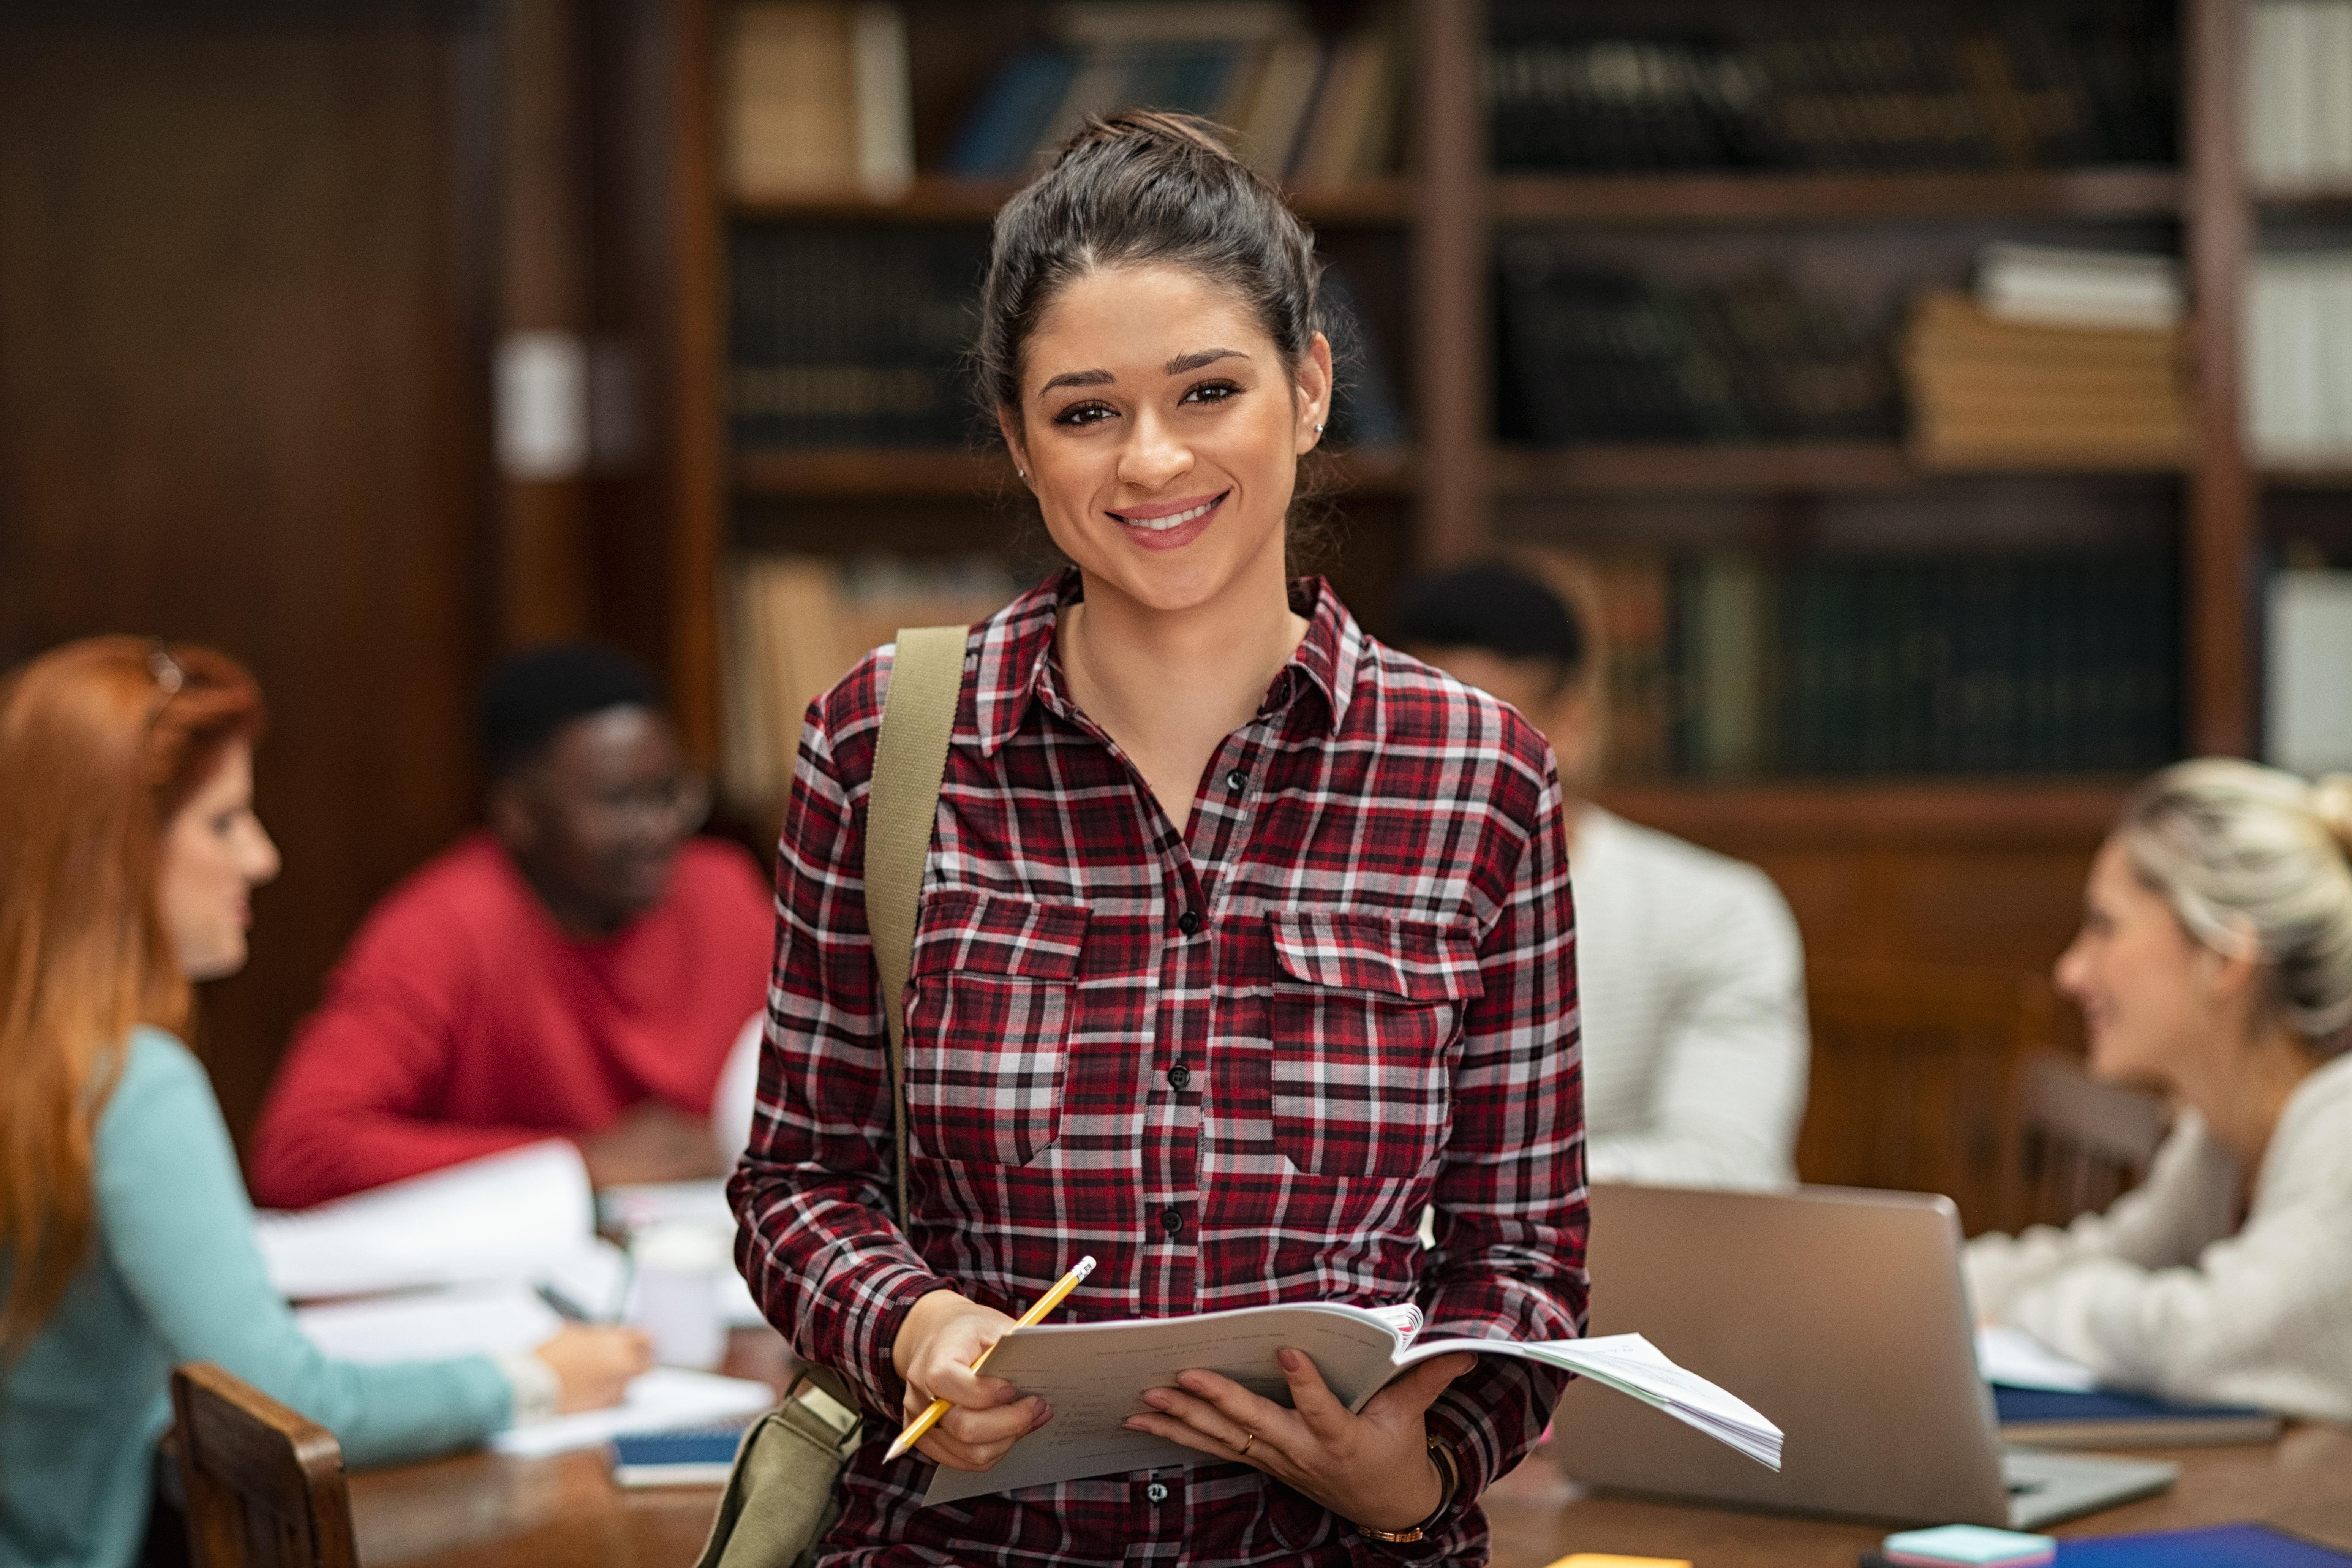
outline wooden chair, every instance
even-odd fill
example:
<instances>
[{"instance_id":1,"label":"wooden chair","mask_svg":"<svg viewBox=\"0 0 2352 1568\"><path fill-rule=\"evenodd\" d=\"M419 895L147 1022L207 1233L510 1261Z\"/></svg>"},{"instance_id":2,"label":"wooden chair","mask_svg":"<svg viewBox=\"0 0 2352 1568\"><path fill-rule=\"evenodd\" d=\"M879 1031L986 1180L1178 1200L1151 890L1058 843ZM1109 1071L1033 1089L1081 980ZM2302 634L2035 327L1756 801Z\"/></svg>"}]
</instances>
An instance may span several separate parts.
<instances>
[{"instance_id":1,"label":"wooden chair","mask_svg":"<svg viewBox=\"0 0 2352 1568\"><path fill-rule=\"evenodd\" d=\"M194 1568L356 1568L351 1508L340 1447L333 1434L209 1363L175 1368L171 1384Z\"/></svg>"},{"instance_id":2,"label":"wooden chair","mask_svg":"<svg viewBox=\"0 0 2352 1568\"><path fill-rule=\"evenodd\" d=\"M2017 1073L2027 1055L2050 1044L2057 1029L2055 1000L2045 980L2032 973L1892 963L1832 961L1809 966L1808 985L1812 1051L1809 1104L1799 1142L1798 1170L1811 1183L1942 1193L1956 1200L1966 1233L2010 1226L2015 1204L2018 1132Z\"/></svg>"},{"instance_id":3,"label":"wooden chair","mask_svg":"<svg viewBox=\"0 0 2352 1568\"><path fill-rule=\"evenodd\" d=\"M2048 1051L2032 1054L2024 1061L2020 1091L2021 1121L2015 1224L2063 1224L2084 1212L2103 1209L2141 1181L2170 1121L2169 1108L2158 1096L2093 1081L2075 1058Z\"/></svg>"}]
</instances>

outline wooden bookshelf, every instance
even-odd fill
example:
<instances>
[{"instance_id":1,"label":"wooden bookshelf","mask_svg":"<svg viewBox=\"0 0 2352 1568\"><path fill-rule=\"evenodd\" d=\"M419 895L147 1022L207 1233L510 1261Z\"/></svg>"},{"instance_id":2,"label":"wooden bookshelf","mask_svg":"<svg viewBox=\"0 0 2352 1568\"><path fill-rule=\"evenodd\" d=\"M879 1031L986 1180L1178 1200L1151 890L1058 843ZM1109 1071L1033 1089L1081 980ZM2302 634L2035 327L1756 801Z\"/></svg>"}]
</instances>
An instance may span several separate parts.
<instances>
[{"instance_id":1,"label":"wooden bookshelf","mask_svg":"<svg viewBox=\"0 0 2352 1568\"><path fill-rule=\"evenodd\" d=\"M2115 168L2053 172L1795 174L1759 174L1564 176L1507 175L1491 178L1490 213L1500 221L1557 225L1670 222L1720 224L1986 216L2124 219L2179 216L2184 184L2178 170Z\"/></svg>"},{"instance_id":2,"label":"wooden bookshelf","mask_svg":"<svg viewBox=\"0 0 2352 1568\"><path fill-rule=\"evenodd\" d=\"M2195 752L2244 752L2257 710L2250 624L2263 489L2352 489L2352 470L2259 471L2240 443L2237 301L2260 216L2352 212L2352 191L2251 192L2238 155L2239 55L2248 0L2179 0L2185 64L2181 165L1990 173L1499 175L1488 170L1480 73L1487 18L1479 0L1405 0L1412 78L1404 109L1405 174L1349 190L1297 193L1301 214L1334 237L1359 230L1403 252L1405 339L1392 346L1416 439L1412 453L1356 453L1331 465L1332 489L1411 520L1411 553L1422 564L1473 558L1492 550L1496 505L1614 503L1611 498L1864 498L1944 482L1893 444L1520 448L1495 441L1492 268L1496 237L1514 230L1752 235L1776 225L1832 236L1843 226L1931 236L2012 221L2036 237L2177 225L2193 299L2195 456L2179 470L2185 743ZM714 590L740 504L804 531L871 516L874 549L913 548L952 533L953 509L1013 483L1003 458L967 451L730 452L724 416L726 237L735 224L984 225L1012 187L920 177L900 200L878 204L858 191L782 202L732 203L717 188L713 52L724 0L675 0L640 58L639 79L657 79L664 175L646 244L663 249L656 353L665 518L674 570L672 664L689 742L706 757L716 753L718 636ZM1900 841L2043 856L2045 902L2034 942L2070 920L2080 865L2118 803L2124 781L2067 779L1612 784L1603 796L1641 819L1738 853L1803 840L1803 856L1773 863L1811 933L1841 876L1891 877L1883 855ZM933 29L971 24L975 48L1001 50L1043 14L1037 6L923 4L909 13ZM967 68L961 92L994 68Z\"/></svg>"}]
</instances>

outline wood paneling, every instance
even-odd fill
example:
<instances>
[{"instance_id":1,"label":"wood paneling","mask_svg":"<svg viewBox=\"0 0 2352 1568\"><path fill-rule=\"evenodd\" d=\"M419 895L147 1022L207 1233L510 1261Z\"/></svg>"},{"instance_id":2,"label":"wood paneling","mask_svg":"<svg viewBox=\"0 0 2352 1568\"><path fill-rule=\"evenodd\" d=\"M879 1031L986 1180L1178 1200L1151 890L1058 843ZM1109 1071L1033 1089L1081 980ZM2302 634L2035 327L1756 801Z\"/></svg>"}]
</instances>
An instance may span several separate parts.
<instances>
[{"instance_id":1,"label":"wood paneling","mask_svg":"<svg viewBox=\"0 0 2352 1568\"><path fill-rule=\"evenodd\" d=\"M425 19L378 5L338 9L347 24L247 16L211 27L73 22L0 25L0 663L93 631L155 632L216 644L252 663L274 707L257 772L260 810L286 853L284 876L257 897L253 963L243 975L206 989L199 1033L234 1128L244 1129L294 1022L367 905L470 820L476 800L468 708L488 622L485 212L481 96L491 80L483 37L456 7Z\"/></svg>"}]
</instances>

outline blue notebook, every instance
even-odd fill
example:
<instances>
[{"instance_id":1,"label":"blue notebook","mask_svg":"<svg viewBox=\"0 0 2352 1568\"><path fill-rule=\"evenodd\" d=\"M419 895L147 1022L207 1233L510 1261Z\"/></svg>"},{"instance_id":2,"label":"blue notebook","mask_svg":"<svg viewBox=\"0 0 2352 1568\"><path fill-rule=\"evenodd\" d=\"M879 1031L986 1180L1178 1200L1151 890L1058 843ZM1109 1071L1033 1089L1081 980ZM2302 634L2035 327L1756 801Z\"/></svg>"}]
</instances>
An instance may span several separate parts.
<instances>
[{"instance_id":1,"label":"blue notebook","mask_svg":"<svg viewBox=\"0 0 2352 1568\"><path fill-rule=\"evenodd\" d=\"M621 1436L614 1439L614 1480L623 1487L716 1486L724 1484L748 1422Z\"/></svg>"},{"instance_id":2,"label":"blue notebook","mask_svg":"<svg viewBox=\"0 0 2352 1568\"><path fill-rule=\"evenodd\" d=\"M2342 1568L2352 1563L2351 1556L2253 1524L2234 1524L2202 1529L2060 1541L2055 1562L2059 1568Z\"/></svg>"},{"instance_id":3,"label":"blue notebook","mask_svg":"<svg viewBox=\"0 0 2352 1568\"><path fill-rule=\"evenodd\" d=\"M1995 1384L1992 1391L2003 1441L2051 1447L2119 1447L2184 1446L2270 1442L2282 1426L2278 1416L2258 1408L2179 1404L2149 1396L2106 1390L2074 1392L2021 1388Z\"/></svg>"}]
</instances>

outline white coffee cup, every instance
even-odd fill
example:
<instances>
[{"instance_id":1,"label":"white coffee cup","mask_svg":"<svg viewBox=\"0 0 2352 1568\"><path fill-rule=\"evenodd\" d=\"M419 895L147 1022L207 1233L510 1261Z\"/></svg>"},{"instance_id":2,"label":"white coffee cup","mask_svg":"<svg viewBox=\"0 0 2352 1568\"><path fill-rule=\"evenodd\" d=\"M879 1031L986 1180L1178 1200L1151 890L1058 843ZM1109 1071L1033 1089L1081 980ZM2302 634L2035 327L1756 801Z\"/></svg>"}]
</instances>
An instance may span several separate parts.
<instances>
[{"instance_id":1,"label":"white coffee cup","mask_svg":"<svg viewBox=\"0 0 2352 1568\"><path fill-rule=\"evenodd\" d=\"M708 1370L720 1364L726 1350L726 1330L718 1308L717 1287L723 1270L731 1267L728 1237L708 1227L674 1224L651 1226L633 1240L631 1250L635 1267L635 1321L651 1338L655 1360L663 1364Z\"/></svg>"}]
</instances>

